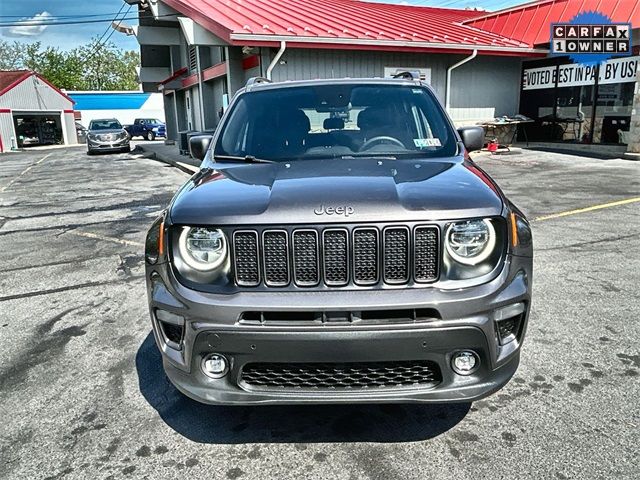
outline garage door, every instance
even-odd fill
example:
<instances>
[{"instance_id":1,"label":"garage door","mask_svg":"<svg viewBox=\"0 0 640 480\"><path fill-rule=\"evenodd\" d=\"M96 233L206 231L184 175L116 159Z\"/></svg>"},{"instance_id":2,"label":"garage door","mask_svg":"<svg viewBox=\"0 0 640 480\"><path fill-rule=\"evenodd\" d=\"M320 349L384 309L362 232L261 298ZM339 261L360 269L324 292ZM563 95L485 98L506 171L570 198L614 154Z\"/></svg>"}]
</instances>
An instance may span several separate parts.
<instances>
[{"instance_id":1,"label":"garage door","mask_svg":"<svg viewBox=\"0 0 640 480\"><path fill-rule=\"evenodd\" d=\"M61 116L60 112L26 112L14 111L12 115L17 139L18 147L21 148L33 146L46 145L64 144Z\"/></svg>"}]
</instances>

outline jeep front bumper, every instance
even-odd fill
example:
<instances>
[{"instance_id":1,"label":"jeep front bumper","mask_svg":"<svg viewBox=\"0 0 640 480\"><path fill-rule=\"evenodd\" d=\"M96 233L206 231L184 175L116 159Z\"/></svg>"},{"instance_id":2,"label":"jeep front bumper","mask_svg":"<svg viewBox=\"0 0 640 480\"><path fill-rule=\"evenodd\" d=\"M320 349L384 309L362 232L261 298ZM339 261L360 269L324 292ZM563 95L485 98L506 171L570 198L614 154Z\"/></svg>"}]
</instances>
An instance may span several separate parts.
<instances>
[{"instance_id":1,"label":"jeep front bumper","mask_svg":"<svg viewBox=\"0 0 640 480\"><path fill-rule=\"evenodd\" d=\"M215 404L424 402L466 402L480 399L498 390L507 383L517 369L522 341L525 334L530 306L532 258L508 256L500 274L489 283L464 289L446 290L435 287L386 290L307 292L243 292L231 295L217 295L190 290L177 282L168 264L147 267L148 292L154 336L161 351L165 370L172 383L185 394L201 402ZM429 362L438 369L437 381L429 384L384 386L376 385L327 388L306 387L298 381L295 386L280 382L278 386L248 382L243 378L243 369L249 365L268 365L337 364L369 364L389 362ZM246 323L240 320L245 312L310 312L370 311L370 310L431 309L438 312L438 317L408 322L304 322ZM516 335L508 343L500 341L496 320L501 312L516 304L524 304ZM458 375L451 367L453 355L463 350L475 352L479 360L479 367L470 375ZM211 378L202 371L203 359L213 353L223 355L229 366L221 378ZM166 312L183 321L179 343L169 341L158 317L158 312Z\"/></svg>"}]
</instances>

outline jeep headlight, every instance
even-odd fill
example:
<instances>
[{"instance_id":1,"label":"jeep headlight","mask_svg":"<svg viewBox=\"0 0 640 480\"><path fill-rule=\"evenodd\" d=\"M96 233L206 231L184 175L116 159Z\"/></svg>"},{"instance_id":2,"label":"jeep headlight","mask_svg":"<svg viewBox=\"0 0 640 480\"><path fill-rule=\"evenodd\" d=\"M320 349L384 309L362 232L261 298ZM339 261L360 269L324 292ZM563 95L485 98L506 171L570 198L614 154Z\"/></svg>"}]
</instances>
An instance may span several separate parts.
<instances>
[{"instance_id":1,"label":"jeep headlight","mask_svg":"<svg viewBox=\"0 0 640 480\"><path fill-rule=\"evenodd\" d=\"M466 265L476 265L487 259L492 253L496 244L496 235L495 228L489 220L485 219L480 219L454 223L449 226L446 233L445 241L446 249L450 257L457 262Z\"/></svg>"},{"instance_id":2,"label":"jeep headlight","mask_svg":"<svg viewBox=\"0 0 640 480\"><path fill-rule=\"evenodd\" d=\"M199 272L208 273L216 270L223 265L228 255L228 246L225 234L219 229L199 227L184 227L179 237L178 244L181 260L190 268Z\"/></svg>"}]
</instances>

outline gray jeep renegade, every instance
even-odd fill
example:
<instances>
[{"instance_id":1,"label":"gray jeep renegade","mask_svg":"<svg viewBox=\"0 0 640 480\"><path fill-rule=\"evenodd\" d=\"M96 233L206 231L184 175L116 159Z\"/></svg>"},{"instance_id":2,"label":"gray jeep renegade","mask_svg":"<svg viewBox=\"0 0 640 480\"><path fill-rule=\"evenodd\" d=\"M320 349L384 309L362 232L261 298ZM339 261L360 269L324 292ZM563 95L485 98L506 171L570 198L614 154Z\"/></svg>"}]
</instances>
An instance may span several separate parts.
<instances>
[{"instance_id":1,"label":"gray jeep renegade","mask_svg":"<svg viewBox=\"0 0 640 480\"><path fill-rule=\"evenodd\" d=\"M469 158L468 152L482 148L484 132L478 127L455 128L429 86L406 75L396 79L321 80L274 83L254 78L236 94L214 135L191 138L191 155L202 160L201 169L180 189L163 215L151 226L146 243L146 274L153 331L169 379L182 393L204 403L219 404L419 402L466 402L483 398L504 386L516 371L530 309L532 277L532 235L527 220L486 173Z\"/></svg>"}]
</instances>

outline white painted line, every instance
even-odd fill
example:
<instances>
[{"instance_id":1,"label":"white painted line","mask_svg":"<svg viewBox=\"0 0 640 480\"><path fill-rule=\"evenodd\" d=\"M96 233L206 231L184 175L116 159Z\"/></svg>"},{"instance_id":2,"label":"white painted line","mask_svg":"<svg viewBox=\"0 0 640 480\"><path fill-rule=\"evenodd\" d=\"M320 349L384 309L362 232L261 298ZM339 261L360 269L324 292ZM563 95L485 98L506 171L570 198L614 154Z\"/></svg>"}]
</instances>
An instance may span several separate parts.
<instances>
[{"instance_id":1,"label":"white painted line","mask_svg":"<svg viewBox=\"0 0 640 480\"><path fill-rule=\"evenodd\" d=\"M40 164L41 163L53 154L53 152L46 155L42 158L36 162L32 164L24 170L17 176L13 179L5 186L1 189L0 188L0 192L4 192L12 185L24 175L34 167Z\"/></svg>"},{"instance_id":2,"label":"white painted line","mask_svg":"<svg viewBox=\"0 0 640 480\"><path fill-rule=\"evenodd\" d=\"M128 246L140 247L144 247L144 244L139 242L105 236L89 232L74 231L70 231L66 233L68 233L79 236L94 239L110 242L117 243Z\"/></svg>"}]
</instances>

